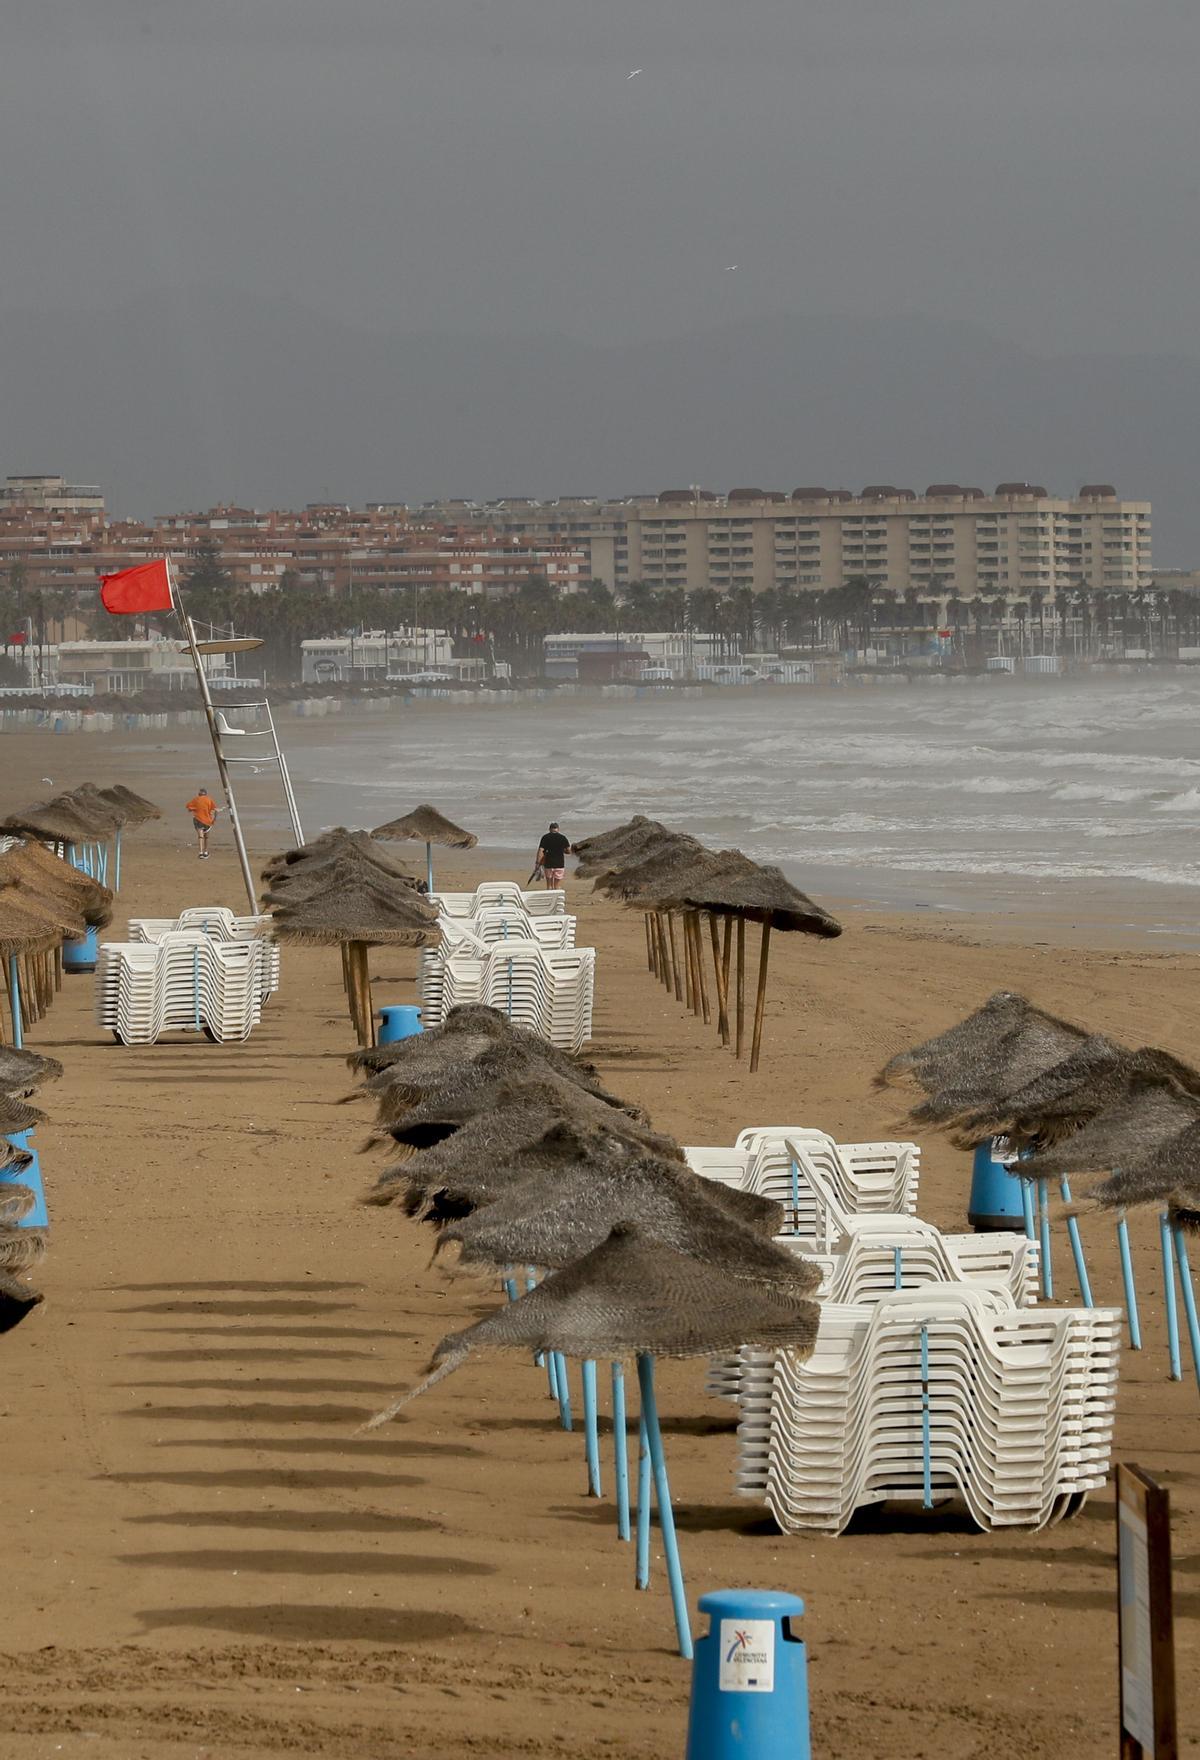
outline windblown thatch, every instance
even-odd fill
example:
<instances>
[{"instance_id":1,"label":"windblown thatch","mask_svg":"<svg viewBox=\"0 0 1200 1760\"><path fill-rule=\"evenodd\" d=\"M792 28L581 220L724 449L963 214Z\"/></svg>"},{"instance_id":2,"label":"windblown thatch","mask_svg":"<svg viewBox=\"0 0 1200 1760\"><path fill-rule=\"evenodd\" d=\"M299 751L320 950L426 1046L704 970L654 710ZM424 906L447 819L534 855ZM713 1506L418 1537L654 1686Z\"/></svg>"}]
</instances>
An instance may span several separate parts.
<instances>
[{"instance_id":1,"label":"windblown thatch","mask_svg":"<svg viewBox=\"0 0 1200 1760\"><path fill-rule=\"evenodd\" d=\"M1022 1171L1033 1177L1059 1177L1063 1175L1108 1172L1129 1192L1133 1191L1139 1169L1162 1152L1169 1141L1200 1122L1200 1099L1168 1076L1135 1073L1130 1076L1120 1097L1071 1135L1043 1149L1038 1147L1022 1164ZM1184 1183L1177 1172L1170 1184ZM1126 1202L1148 1201L1130 1196Z\"/></svg>"},{"instance_id":2,"label":"windblown thatch","mask_svg":"<svg viewBox=\"0 0 1200 1760\"><path fill-rule=\"evenodd\" d=\"M781 931L797 931L828 938L842 934L842 926L822 908L791 884L777 866L753 866L742 874L733 865L709 878L701 877L687 887L686 895L679 901L682 907L759 922Z\"/></svg>"},{"instance_id":3,"label":"windblown thatch","mask_svg":"<svg viewBox=\"0 0 1200 1760\"><path fill-rule=\"evenodd\" d=\"M368 945L425 946L437 940L437 912L411 888L371 876L366 870L354 867L337 870L323 887L293 899L289 896L278 902L274 893L266 895L272 907L272 929L279 941L311 945L333 945L355 942Z\"/></svg>"},{"instance_id":4,"label":"windblown thatch","mask_svg":"<svg viewBox=\"0 0 1200 1760\"><path fill-rule=\"evenodd\" d=\"M97 791L101 797L116 807L120 807L126 816L126 823L131 827L162 818L162 810L145 798L119 783Z\"/></svg>"},{"instance_id":5,"label":"windblown thatch","mask_svg":"<svg viewBox=\"0 0 1200 1760\"><path fill-rule=\"evenodd\" d=\"M421 804L407 814L374 829L372 837L383 840L403 840L410 839L452 848L470 848L476 846L478 839L476 835L457 826L431 805Z\"/></svg>"},{"instance_id":6,"label":"windblown thatch","mask_svg":"<svg viewBox=\"0 0 1200 1760\"><path fill-rule=\"evenodd\" d=\"M891 1059L876 1079L881 1085L910 1075L929 1097L912 1111L913 1121L949 1123L998 1102L1074 1054L1088 1037L1085 1031L1038 1008L1020 994L998 991L979 1009L943 1033Z\"/></svg>"},{"instance_id":7,"label":"windblown thatch","mask_svg":"<svg viewBox=\"0 0 1200 1760\"><path fill-rule=\"evenodd\" d=\"M44 1081L61 1078L64 1068L58 1060L21 1048L0 1044L0 1093L14 1097L31 1095Z\"/></svg>"},{"instance_id":8,"label":"windblown thatch","mask_svg":"<svg viewBox=\"0 0 1200 1760\"><path fill-rule=\"evenodd\" d=\"M18 836L27 836L38 840L74 844L90 842L107 833L98 830L95 817L87 812L83 804L74 800L68 795L60 795L47 802L34 804L10 813L0 824L0 832Z\"/></svg>"},{"instance_id":9,"label":"windblown thatch","mask_svg":"<svg viewBox=\"0 0 1200 1760\"><path fill-rule=\"evenodd\" d=\"M262 872L262 878L268 892L293 897L339 878L353 868L415 891L418 883L396 858L363 832L348 832L339 828L300 848L282 852L270 860Z\"/></svg>"},{"instance_id":10,"label":"windblown thatch","mask_svg":"<svg viewBox=\"0 0 1200 1760\"><path fill-rule=\"evenodd\" d=\"M712 856L698 840L689 836L671 834L647 852L641 852L633 862L620 864L601 873L595 881L597 890L626 901L641 899L672 876L706 867L712 862Z\"/></svg>"},{"instance_id":11,"label":"windblown thatch","mask_svg":"<svg viewBox=\"0 0 1200 1760\"><path fill-rule=\"evenodd\" d=\"M965 1117L957 1126L952 1140L960 1147L971 1148L993 1136L1003 1136L1019 1147L1034 1142L1042 1149L1065 1140L1098 1115L1104 1114L1127 1095L1131 1081L1141 1076L1163 1076L1200 1098L1200 1072L1164 1053L1148 1047L1131 1052L1100 1035L1082 1040L1077 1050L1013 1092Z\"/></svg>"},{"instance_id":12,"label":"windblown thatch","mask_svg":"<svg viewBox=\"0 0 1200 1760\"><path fill-rule=\"evenodd\" d=\"M49 951L65 938L77 938L84 935L87 927L82 914L51 898L39 898L12 877L6 878L0 873L0 956L7 957L14 953Z\"/></svg>"},{"instance_id":13,"label":"windblown thatch","mask_svg":"<svg viewBox=\"0 0 1200 1760\"><path fill-rule=\"evenodd\" d=\"M69 798L81 806L85 813L108 825L113 832L131 822L131 812L126 804L108 796L93 783L85 783L69 791Z\"/></svg>"},{"instance_id":14,"label":"windblown thatch","mask_svg":"<svg viewBox=\"0 0 1200 1760\"><path fill-rule=\"evenodd\" d=\"M112 922L114 897L110 889L53 853L40 841L26 840L0 855L0 885L11 883L36 900L61 904L73 915L78 914L86 925L101 928Z\"/></svg>"},{"instance_id":15,"label":"windblown thatch","mask_svg":"<svg viewBox=\"0 0 1200 1760\"><path fill-rule=\"evenodd\" d=\"M460 1098L499 1079L557 1078L571 1083L608 1106L625 1110L623 1101L603 1087L591 1066L573 1063L567 1055L527 1030L515 1028L501 1016L496 1017L508 1031L469 1033L436 1029L399 1042L397 1048L410 1047L406 1054L390 1060L366 1085L365 1092L377 1101L380 1121L389 1124L426 1099ZM630 1108L632 1116L642 1117L640 1109Z\"/></svg>"},{"instance_id":16,"label":"windblown thatch","mask_svg":"<svg viewBox=\"0 0 1200 1760\"><path fill-rule=\"evenodd\" d=\"M41 1293L30 1288L9 1272L3 1269L3 1239L4 1231L0 1228L0 1334L10 1331L44 1299Z\"/></svg>"},{"instance_id":17,"label":"windblown thatch","mask_svg":"<svg viewBox=\"0 0 1200 1760\"><path fill-rule=\"evenodd\" d=\"M690 1357L733 1351L745 1346L811 1352L817 1333L818 1308L811 1300L788 1300L772 1288L736 1280L715 1264L666 1247L623 1222L601 1244L521 1297L469 1328L441 1340L433 1355L434 1371L426 1381L369 1421L372 1428L388 1420L413 1398L476 1351L495 1348L559 1352L572 1357L608 1360L647 1352L659 1356Z\"/></svg>"},{"instance_id":18,"label":"windblown thatch","mask_svg":"<svg viewBox=\"0 0 1200 1760\"><path fill-rule=\"evenodd\" d=\"M629 866L653 853L665 841L679 836L660 822L650 820L639 815L623 827L599 834L574 846L578 861L577 873L583 878L593 878L623 866Z\"/></svg>"},{"instance_id":19,"label":"windblown thatch","mask_svg":"<svg viewBox=\"0 0 1200 1760\"><path fill-rule=\"evenodd\" d=\"M600 1166L571 1165L519 1181L481 1210L446 1227L440 1240L459 1245L462 1262L496 1266L524 1264L550 1269L561 1269L603 1242L619 1222L633 1223L645 1238L718 1266L730 1277L783 1290L793 1297L811 1294L821 1282L818 1268L743 1225L718 1201L719 1186L703 1181L680 1164L646 1158L630 1159L614 1153Z\"/></svg>"}]
</instances>

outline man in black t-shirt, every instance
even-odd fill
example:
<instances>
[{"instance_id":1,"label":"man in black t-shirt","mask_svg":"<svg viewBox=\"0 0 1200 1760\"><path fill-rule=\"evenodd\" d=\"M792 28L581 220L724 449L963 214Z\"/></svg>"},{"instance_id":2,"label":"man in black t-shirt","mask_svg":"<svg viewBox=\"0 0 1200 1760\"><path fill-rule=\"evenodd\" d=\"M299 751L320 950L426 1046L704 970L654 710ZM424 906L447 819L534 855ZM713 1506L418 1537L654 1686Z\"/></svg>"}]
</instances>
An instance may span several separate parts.
<instances>
[{"instance_id":1,"label":"man in black t-shirt","mask_svg":"<svg viewBox=\"0 0 1200 1760\"><path fill-rule=\"evenodd\" d=\"M561 831L555 820L541 840L536 859L536 866L543 868L546 889L553 890L561 888L565 873L565 859L571 848L570 841Z\"/></svg>"}]
</instances>

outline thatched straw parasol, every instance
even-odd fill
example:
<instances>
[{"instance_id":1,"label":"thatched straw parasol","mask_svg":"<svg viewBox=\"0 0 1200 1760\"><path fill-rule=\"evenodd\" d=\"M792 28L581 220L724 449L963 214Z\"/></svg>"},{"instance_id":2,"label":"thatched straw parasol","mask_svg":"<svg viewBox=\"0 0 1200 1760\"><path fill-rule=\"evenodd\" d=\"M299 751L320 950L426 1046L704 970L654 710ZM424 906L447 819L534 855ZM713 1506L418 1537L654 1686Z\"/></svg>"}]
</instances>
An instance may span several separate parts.
<instances>
[{"instance_id":1,"label":"thatched straw parasol","mask_svg":"<svg viewBox=\"0 0 1200 1760\"><path fill-rule=\"evenodd\" d=\"M456 825L430 804L421 804L405 815L378 827L371 833L374 838L384 840L417 840L426 844L428 891L434 891L432 847L435 843L444 847L463 849L475 847L478 841L477 836Z\"/></svg>"},{"instance_id":2,"label":"thatched straw parasol","mask_svg":"<svg viewBox=\"0 0 1200 1760\"><path fill-rule=\"evenodd\" d=\"M558 1270L600 1245L621 1221L634 1224L646 1238L717 1266L733 1278L785 1291L791 1299L812 1294L821 1282L819 1269L744 1225L718 1201L719 1186L702 1180L677 1163L612 1154L598 1167L573 1164L521 1180L485 1207L443 1229L440 1242L459 1245L461 1263L501 1267L517 1263Z\"/></svg>"},{"instance_id":3,"label":"thatched straw parasol","mask_svg":"<svg viewBox=\"0 0 1200 1760\"><path fill-rule=\"evenodd\" d=\"M162 818L162 810L145 798L119 783L97 791L101 797L115 807L120 807L125 815L125 821L130 827Z\"/></svg>"},{"instance_id":4,"label":"thatched straw parasol","mask_svg":"<svg viewBox=\"0 0 1200 1760\"><path fill-rule=\"evenodd\" d=\"M761 924L760 956L750 1066L752 1074L758 1068L761 1048L771 931L800 932L831 939L841 934L841 925L827 912L790 883L778 867L750 865L749 869L729 860L720 871L702 872L684 887L679 902L685 908L734 919L738 928L737 996L738 1054L742 1045L744 1029L744 923L748 920Z\"/></svg>"},{"instance_id":5,"label":"thatched straw parasol","mask_svg":"<svg viewBox=\"0 0 1200 1760\"><path fill-rule=\"evenodd\" d=\"M632 1224L619 1223L598 1246L469 1329L444 1337L432 1354L438 1380L458 1366L473 1352L486 1349L516 1349L526 1352L558 1351L567 1356L591 1359L648 1355L684 1358L731 1352L746 1346L811 1352L817 1333L817 1303L785 1295L779 1286L738 1278L717 1261L670 1249ZM433 1382L434 1376L369 1421L372 1428L387 1421Z\"/></svg>"},{"instance_id":6,"label":"thatched straw parasol","mask_svg":"<svg viewBox=\"0 0 1200 1760\"><path fill-rule=\"evenodd\" d=\"M577 872L587 878L616 867L630 864L651 851L665 839L678 835L659 822L637 815L625 825L589 838L574 846L578 861Z\"/></svg>"},{"instance_id":7,"label":"thatched straw parasol","mask_svg":"<svg viewBox=\"0 0 1200 1760\"><path fill-rule=\"evenodd\" d=\"M32 804L9 814L0 824L0 832L73 846L93 839L97 834L95 819L86 812L82 804L65 795L61 795L48 802Z\"/></svg>"},{"instance_id":8,"label":"thatched straw parasol","mask_svg":"<svg viewBox=\"0 0 1200 1760\"><path fill-rule=\"evenodd\" d=\"M345 949L345 973L352 1017L360 1044L369 1045L374 1042L374 1022L367 957L368 945L419 947L431 944L437 937L437 914L402 877L388 875L364 858L344 854L308 873L298 865L294 885L273 886L264 897L271 909L274 934L281 940L308 946L339 945Z\"/></svg>"},{"instance_id":9,"label":"thatched straw parasol","mask_svg":"<svg viewBox=\"0 0 1200 1760\"><path fill-rule=\"evenodd\" d=\"M10 1227L0 1220L0 1334L10 1331L44 1299L41 1293L29 1287L10 1271L3 1268L6 1241L21 1232L15 1227Z\"/></svg>"},{"instance_id":10,"label":"thatched straw parasol","mask_svg":"<svg viewBox=\"0 0 1200 1760\"><path fill-rule=\"evenodd\" d=\"M111 890L92 877L75 868L37 841L26 840L0 855L0 884L11 881L35 897L60 903L81 917L86 925L98 928L106 927L112 920L114 899Z\"/></svg>"},{"instance_id":11,"label":"thatched straw parasol","mask_svg":"<svg viewBox=\"0 0 1200 1760\"><path fill-rule=\"evenodd\" d=\"M641 1109L627 1105L603 1086L589 1064L575 1065L570 1058L533 1034L523 1031L513 1036L459 1031L447 1035L435 1029L399 1043L413 1048L407 1055L391 1060L367 1082L364 1092L377 1100L380 1120L390 1122L403 1116L408 1109L432 1097L462 1096L499 1079L559 1079L569 1083L613 1109L628 1110L631 1115L642 1119Z\"/></svg>"},{"instance_id":12,"label":"thatched straw parasol","mask_svg":"<svg viewBox=\"0 0 1200 1760\"><path fill-rule=\"evenodd\" d=\"M1144 1048L1131 1052L1098 1034L1082 1041L1077 1050L1010 1094L964 1117L955 1128L952 1139L958 1146L970 1149L991 1137L1003 1136L1016 1145L1035 1144L1044 1149L1067 1139L1094 1118L1105 1113L1127 1095L1131 1081L1140 1076L1159 1076L1200 1097L1200 1072L1155 1048Z\"/></svg>"},{"instance_id":13,"label":"thatched straw parasol","mask_svg":"<svg viewBox=\"0 0 1200 1760\"><path fill-rule=\"evenodd\" d=\"M912 1109L911 1118L918 1122L950 1125L1002 1100L1077 1053L1089 1036L1085 1031L1042 1010L1017 993L997 992L979 1009L943 1033L891 1059L876 1079L880 1086L910 1078L929 1098Z\"/></svg>"},{"instance_id":14,"label":"thatched straw parasol","mask_svg":"<svg viewBox=\"0 0 1200 1760\"><path fill-rule=\"evenodd\" d=\"M0 1093L14 1097L31 1095L44 1081L61 1078L64 1067L56 1059L12 1046L0 1044Z\"/></svg>"}]
</instances>

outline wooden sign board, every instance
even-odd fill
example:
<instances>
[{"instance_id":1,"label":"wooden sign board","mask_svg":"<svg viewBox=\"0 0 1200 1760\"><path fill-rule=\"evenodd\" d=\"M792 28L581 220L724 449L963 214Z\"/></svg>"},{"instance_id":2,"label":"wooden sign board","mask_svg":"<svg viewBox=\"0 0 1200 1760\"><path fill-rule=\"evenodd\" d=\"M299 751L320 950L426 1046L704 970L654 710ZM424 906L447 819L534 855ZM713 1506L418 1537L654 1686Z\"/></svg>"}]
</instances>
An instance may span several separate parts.
<instances>
[{"instance_id":1,"label":"wooden sign board","mask_svg":"<svg viewBox=\"0 0 1200 1760\"><path fill-rule=\"evenodd\" d=\"M1123 1760L1177 1760L1169 1493L1138 1466L1122 1463L1117 1468L1117 1519L1120 1679L1120 1754Z\"/></svg>"}]
</instances>

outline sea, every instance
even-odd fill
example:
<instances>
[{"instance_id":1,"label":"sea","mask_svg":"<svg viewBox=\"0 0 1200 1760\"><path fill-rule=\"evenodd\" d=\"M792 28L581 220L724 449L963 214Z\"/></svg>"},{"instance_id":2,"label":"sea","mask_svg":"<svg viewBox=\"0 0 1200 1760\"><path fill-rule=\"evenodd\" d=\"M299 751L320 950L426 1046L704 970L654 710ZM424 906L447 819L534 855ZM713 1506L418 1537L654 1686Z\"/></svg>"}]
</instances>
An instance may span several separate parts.
<instances>
[{"instance_id":1,"label":"sea","mask_svg":"<svg viewBox=\"0 0 1200 1760\"><path fill-rule=\"evenodd\" d=\"M1068 910L1084 902L1141 931L1200 946L1200 676L1178 673L1073 679L988 679L889 687L764 687L758 692L568 696L462 710L440 702L378 715L283 723L307 831L337 824L371 826L427 800L498 849L532 852L551 817L576 839L640 812L692 833L715 848L734 847L778 865L807 890L899 909L1021 911L1035 901Z\"/></svg>"}]
</instances>

